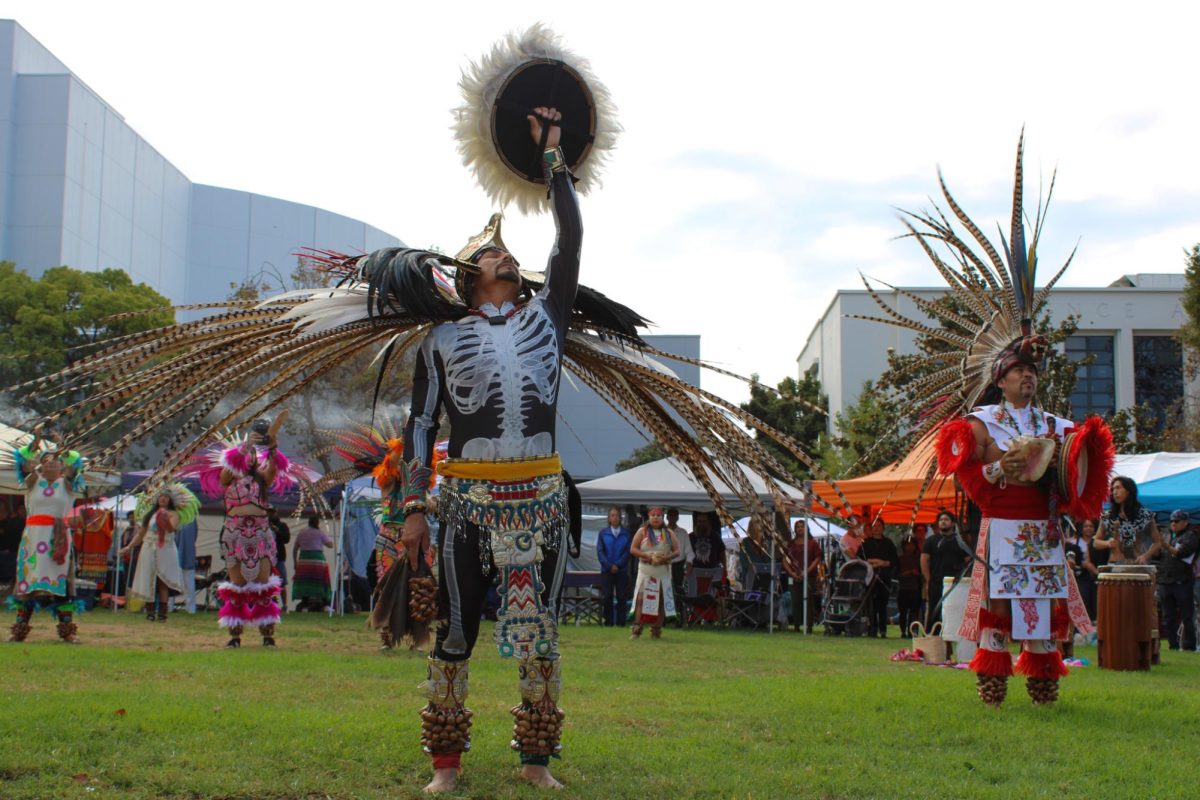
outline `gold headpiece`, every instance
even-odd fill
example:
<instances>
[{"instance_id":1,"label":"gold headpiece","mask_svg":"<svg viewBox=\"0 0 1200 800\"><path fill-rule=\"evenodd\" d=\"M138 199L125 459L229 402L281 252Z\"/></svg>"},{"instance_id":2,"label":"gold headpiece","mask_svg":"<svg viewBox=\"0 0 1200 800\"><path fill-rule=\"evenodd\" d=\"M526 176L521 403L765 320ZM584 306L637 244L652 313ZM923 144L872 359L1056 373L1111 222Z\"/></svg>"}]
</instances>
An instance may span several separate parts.
<instances>
[{"instance_id":1,"label":"gold headpiece","mask_svg":"<svg viewBox=\"0 0 1200 800\"><path fill-rule=\"evenodd\" d=\"M510 252L501 237L502 213L493 213L482 231L471 238L468 242L456 255L456 259L460 261L471 262L482 252L489 249L498 249ZM467 288L467 279L471 273L459 266L456 271L455 280L455 289L462 301L469 305L471 301L470 294Z\"/></svg>"},{"instance_id":2,"label":"gold headpiece","mask_svg":"<svg viewBox=\"0 0 1200 800\"><path fill-rule=\"evenodd\" d=\"M494 213L482 231L471 238L468 242L455 256L458 260L471 262L481 252L486 249L497 248L508 252L508 248L502 241L501 234L502 214Z\"/></svg>"}]
</instances>

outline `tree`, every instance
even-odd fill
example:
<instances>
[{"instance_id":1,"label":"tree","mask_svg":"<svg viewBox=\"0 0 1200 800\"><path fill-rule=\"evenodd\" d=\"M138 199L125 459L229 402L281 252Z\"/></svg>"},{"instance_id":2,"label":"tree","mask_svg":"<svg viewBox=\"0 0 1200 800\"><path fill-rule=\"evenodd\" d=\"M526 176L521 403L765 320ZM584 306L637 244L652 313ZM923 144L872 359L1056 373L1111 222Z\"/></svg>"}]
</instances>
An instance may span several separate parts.
<instances>
[{"instance_id":1,"label":"tree","mask_svg":"<svg viewBox=\"0 0 1200 800\"><path fill-rule=\"evenodd\" d=\"M300 453L317 461L326 473L335 468L328 453L329 438L321 431L348 427L354 424L370 424L374 418L390 416L398 420L403 415L399 403L410 393L411 377L415 352L410 352L404 362L391 365L384 381L379 386L378 404L374 406L376 381L382 364L375 361L376 349L352 354L317 382L292 396L285 404L291 413L283 431ZM334 276L312 260L301 256L287 281L292 285L279 288L302 289L326 288L331 285ZM241 284L231 284L230 300L257 300L276 289L269 280L284 281L281 275L258 275ZM253 387L242 387L239 393L251 391Z\"/></svg>"},{"instance_id":2,"label":"tree","mask_svg":"<svg viewBox=\"0 0 1200 800\"><path fill-rule=\"evenodd\" d=\"M780 382L774 391L760 384L757 375L752 376L750 400L740 407L777 430L790 436L809 454L816 454L823 444L822 438L825 433L829 399L822 393L815 363L799 381L789 377ZM811 479L810 470L787 449L768 436L756 431L755 437L763 447L782 463L797 480Z\"/></svg>"},{"instance_id":3,"label":"tree","mask_svg":"<svg viewBox=\"0 0 1200 800\"><path fill-rule=\"evenodd\" d=\"M656 440L634 450L628 458L616 462L615 470L619 472L668 457L669 455Z\"/></svg>"},{"instance_id":4,"label":"tree","mask_svg":"<svg viewBox=\"0 0 1200 800\"><path fill-rule=\"evenodd\" d=\"M1200 371L1200 244L1196 244L1187 254L1185 273L1185 287L1181 302L1185 316L1185 321L1179 330L1179 337L1187 354L1188 375L1194 378Z\"/></svg>"},{"instance_id":5,"label":"tree","mask_svg":"<svg viewBox=\"0 0 1200 800\"><path fill-rule=\"evenodd\" d=\"M856 402L835 417L836 434L829 439L822 451L823 466L834 478L852 478L878 470L904 457L908 443L897 423L903 412L896 397L867 380L863 386Z\"/></svg>"},{"instance_id":6,"label":"tree","mask_svg":"<svg viewBox=\"0 0 1200 800\"><path fill-rule=\"evenodd\" d=\"M38 280L17 269L13 262L0 262L0 385L9 387L62 369L94 345L108 338L122 336L171 324L174 320L169 300L144 283L135 284L127 273L118 268L86 273L65 266L48 269ZM35 414L42 414L61 406L62 402L32 397L25 402ZM130 312L150 311L144 315Z\"/></svg>"}]
</instances>

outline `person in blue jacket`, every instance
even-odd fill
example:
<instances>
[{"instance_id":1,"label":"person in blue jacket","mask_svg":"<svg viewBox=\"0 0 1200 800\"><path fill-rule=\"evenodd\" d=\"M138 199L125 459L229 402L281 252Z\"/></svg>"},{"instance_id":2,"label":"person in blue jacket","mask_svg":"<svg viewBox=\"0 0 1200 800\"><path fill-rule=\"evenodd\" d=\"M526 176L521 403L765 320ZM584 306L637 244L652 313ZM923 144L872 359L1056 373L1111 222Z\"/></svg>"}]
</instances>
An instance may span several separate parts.
<instances>
[{"instance_id":1,"label":"person in blue jacket","mask_svg":"<svg viewBox=\"0 0 1200 800\"><path fill-rule=\"evenodd\" d=\"M597 541L597 552L601 568L601 588L604 626L625 627L629 603L629 578L628 565L632 533L629 529L621 525L621 513L619 508L613 506L608 513L609 526L600 531Z\"/></svg>"}]
</instances>

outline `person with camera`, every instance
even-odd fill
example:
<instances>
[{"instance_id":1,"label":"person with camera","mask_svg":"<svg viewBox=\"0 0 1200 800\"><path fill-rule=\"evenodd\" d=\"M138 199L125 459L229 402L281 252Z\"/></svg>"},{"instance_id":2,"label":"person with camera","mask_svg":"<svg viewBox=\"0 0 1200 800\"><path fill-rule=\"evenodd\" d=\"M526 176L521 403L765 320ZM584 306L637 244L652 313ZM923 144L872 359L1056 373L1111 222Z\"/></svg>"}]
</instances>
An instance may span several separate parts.
<instances>
[{"instance_id":1,"label":"person with camera","mask_svg":"<svg viewBox=\"0 0 1200 800\"><path fill-rule=\"evenodd\" d=\"M250 434L242 440L225 441L194 456L180 472L180 476L197 478L205 495L223 499L226 514L220 537L220 545L229 579L217 586L217 594L222 603L218 616L219 625L229 633L227 648L239 649L245 627L259 628L264 647L275 647L275 627L280 620L281 609L277 600L281 590L280 578L271 574L277 555L276 538L269 524L270 493L285 491L297 482L292 472L301 472L302 466L291 462L278 448L277 433L289 414L285 409L271 422L262 418L254 422Z\"/></svg>"},{"instance_id":2,"label":"person with camera","mask_svg":"<svg viewBox=\"0 0 1200 800\"><path fill-rule=\"evenodd\" d=\"M1188 513L1180 508L1171 513L1169 529L1162 538L1162 555L1158 563L1157 582L1158 597L1170 650L1194 651L1197 645L1193 588L1193 567L1200 544L1200 540L1191 525Z\"/></svg>"}]
</instances>

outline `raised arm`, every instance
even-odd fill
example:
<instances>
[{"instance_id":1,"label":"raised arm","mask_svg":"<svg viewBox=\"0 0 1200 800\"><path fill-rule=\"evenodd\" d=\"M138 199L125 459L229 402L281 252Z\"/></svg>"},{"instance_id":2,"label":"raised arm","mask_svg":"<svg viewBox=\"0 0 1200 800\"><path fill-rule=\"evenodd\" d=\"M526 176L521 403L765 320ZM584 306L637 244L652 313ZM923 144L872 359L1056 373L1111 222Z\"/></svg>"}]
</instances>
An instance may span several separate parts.
<instances>
[{"instance_id":1,"label":"raised arm","mask_svg":"<svg viewBox=\"0 0 1200 800\"><path fill-rule=\"evenodd\" d=\"M555 220L557 235L547 265L545 284L542 291L547 298L548 307L559 328L560 334L565 335L565 324L569 319L578 286L582 233L582 222L573 179L558 147L560 130L557 124L552 124L546 142L546 151L543 157L543 168L550 191L552 211ZM552 108L538 108L529 118L531 135L535 142L541 142L543 121L561 121L562 114Z\"/></svg>"}]
</instances>

